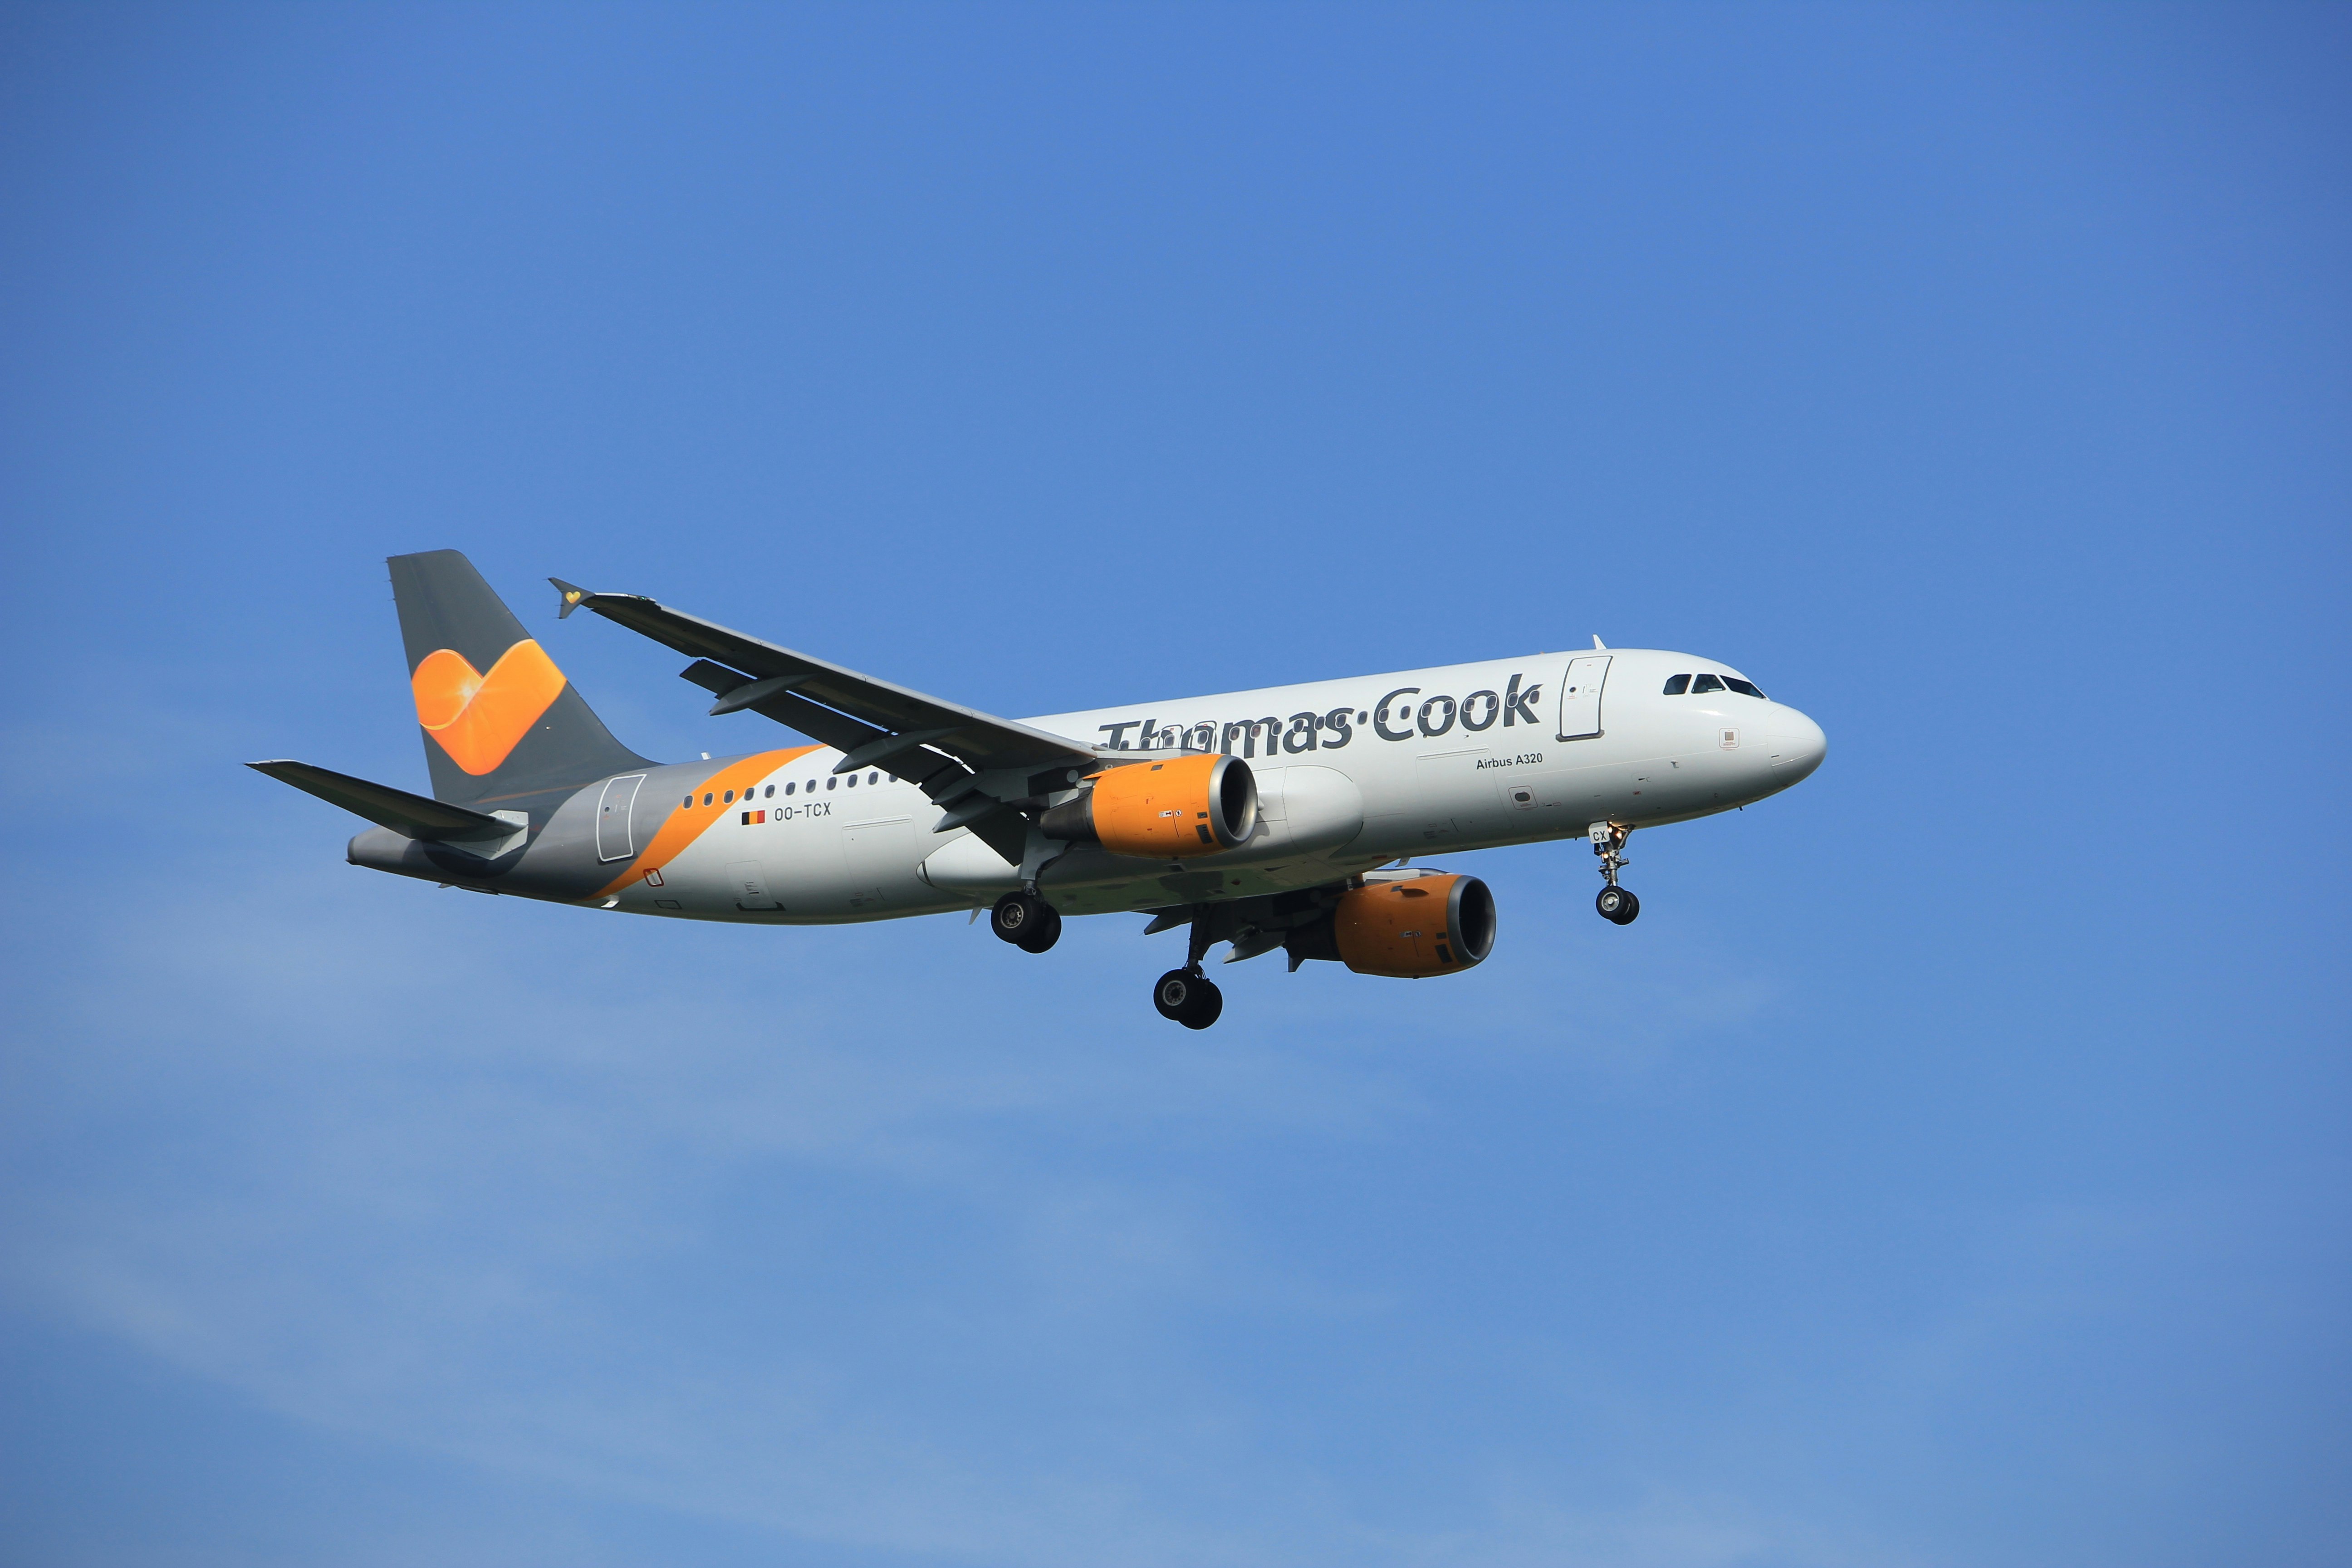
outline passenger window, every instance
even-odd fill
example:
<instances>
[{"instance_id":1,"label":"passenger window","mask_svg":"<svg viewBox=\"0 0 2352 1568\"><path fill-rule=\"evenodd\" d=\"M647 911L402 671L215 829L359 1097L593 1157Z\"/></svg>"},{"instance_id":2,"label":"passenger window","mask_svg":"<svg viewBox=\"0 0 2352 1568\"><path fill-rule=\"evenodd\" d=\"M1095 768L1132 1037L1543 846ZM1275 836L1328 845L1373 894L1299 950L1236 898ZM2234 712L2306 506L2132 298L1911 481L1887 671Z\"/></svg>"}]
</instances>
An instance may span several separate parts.
<instances>
[{"instance_id":1,"label":"passenger window","mask_svg":"<svg viewBox=\"0 0 2352 1568\"><path fill-rule=\"evenodd\" d=\"M1763 699L1765 695L1752 683L1741 679L1727 677L1725 680L1727 685L1732 691L1758 699Z\"/></svg>"},{"instance_id":2,"label":"passenger window","mask_svg":"<svg viewBox=\"0 0 2352 1568\"><path fill-rule=\"evenodd\" d=\"M1692 677L1687 673L1673 675L1664 683L1663 694L1670 696L1677 696L1685 694L1689 689Z\"/></svg>"},{"instance_id":3,"label":"passenger window","mask_svg":"<svg viewBox=\"0 0 2352 1568\"><path fill-rule=\"evenodd\" d=\"M1718 677L1711 673L1701 673L1696 677L1691 689L1692 694L1719 691L1725 689L1724 684Z\"/></svg>"},{"instance_id":4,"label":"passenger window","mask_svg":"<svg viewBox=\"0 0 2352 1568\"><path fill-rule=\"evenodd\" d=\"M825 780L825 788L829 791L836 787L839 779L835 776L828 776Z\"/></svg>"},{"instance_id":5,"label":"passenger window","mask_svg":"<svg viewBox=\"0 0 2352 1568\"><path fill-rule=\"evenodd\" d=\"M787 782L784 787L784 792L787 796L793 795L796 790L796 784L793 782Z\"/></svg>"},{"instance_id":6,"label":"passenger window","mask_svg":"<svg viewBox=\"0 0 2352 1568\"><path fill-rule=\"evenodd\" d=\"M683 809L691 809L694 804L693 795L689 794L684 797Z\"/></svg>"},{"instance_id":7,"label":"passenger window","mask_svg":"<svg viewBox=\"0 0 2352 1568\"><path fill-rule=\"evenodd\" d=\"M731 803L737 798L734 791L730 789L725 792L723 799L725 803Z\"/></svg>"},{"instance_id":8,"label":"passenger window","mask_svg":"<svg viewBox=\"0 0 2352 1568\"><path fill-rule=\"evenodd\" d=\"M712 793L705 792L702 797L702 804L706 806L711 805L713 802Z\"/></svg>"},{"instance_id":9,"label":"passenger window","mask_svg":"<svg viewBox=\"0 0 2352 1568\"><path fill-rule=\"evenodd\" d=\"M776 787L772 784L764 786L763 793L763 798L773 798L776 794Z\"/></svg>"},{"instance_id":10,"label":"passenger window","mask_svg":"<svg viewBox=\"0 0 2352 1568\"><path fill-rule=\"evenodd\" d=\"M854 773L845 776L845 783L848 787L856 787L858 782L857 777Z\"/></svg>"},{"instance_id":11,"label":"passenger window","mask_svg":"<svg viewBox=\"0 0 2352 1568\"><path fill-rule=\"evenodd\" d=\"M878 784L878 771L868 773L867 779L867 784L872 785Z\"/></svg>"}]
</instances>

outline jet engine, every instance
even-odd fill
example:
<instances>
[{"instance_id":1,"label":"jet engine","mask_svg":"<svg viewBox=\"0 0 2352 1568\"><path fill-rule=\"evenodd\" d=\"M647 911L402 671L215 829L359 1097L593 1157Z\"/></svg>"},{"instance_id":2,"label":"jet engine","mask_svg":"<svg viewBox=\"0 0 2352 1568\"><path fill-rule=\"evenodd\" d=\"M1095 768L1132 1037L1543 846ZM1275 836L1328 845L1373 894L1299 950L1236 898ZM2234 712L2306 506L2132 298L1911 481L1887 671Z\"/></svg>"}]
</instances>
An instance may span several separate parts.
<instances>
[{"instance_id":1,"label":"jet engine","mask_svg":"<svg viewBox=\"0 0 2352 1568\"><path fill-rule=\"evenodd\" d=\"M1258 816L1255 782L1245 762L1226 754L1201 753L1167 761L1125 764L1091 775L1083 793L1045 811L1038 826L1046 837L1096 843L1115 853L1157 858L1199 857L1234 847L1250 838Z\"/></svg>"},{"instance_id":2,"label":"jet engine","mask_svg":"<svg viewBox=\"0 0 2352 1568\"><path fill-rule=\"evenodd\" d=\"M1342 891L1335 907L1315 922L1290 931L1284 945L1294 960L1319 959L1342 962L1356 973L1392 977L1416 978L1458 972L1481 963L1491 952L1496 931L1496 909L1489 889L1476 877L1448 873L1424 873L1394 879L1370 880Z\"/></svg>"}]
</instances>

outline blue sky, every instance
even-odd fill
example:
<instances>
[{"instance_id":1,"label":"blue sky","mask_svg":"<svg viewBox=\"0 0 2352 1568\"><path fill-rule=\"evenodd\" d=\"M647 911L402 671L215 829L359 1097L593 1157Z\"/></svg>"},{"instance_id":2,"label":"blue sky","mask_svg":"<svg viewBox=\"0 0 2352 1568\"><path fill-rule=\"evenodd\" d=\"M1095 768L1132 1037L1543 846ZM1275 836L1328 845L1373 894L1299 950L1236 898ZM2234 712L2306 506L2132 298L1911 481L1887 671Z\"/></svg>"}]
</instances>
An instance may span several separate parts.
<instances>
[{"instance_id":1,"label":"blue sky","mask_svg":"<svg viewBox=\"0 0 2352 1568\"><path fill-rule=\"evenodd\" d=\"M2342 1563L2352 1552L2352 1259L2344 951L2352 24L2336 8L14 7L0 21L0 455L12 851L0 1195L0 1559L23 1563L1592 1564L1592 1568ZM665 758L770 744L762 720L709 720L668 654L588 616L555 624L545 574L640 593L988 710L1017 715L1611 641L1721 658L1825 724L1830 761L1789 796L1634 841L1638 925L1605 926L1579 847L1462 857L1498 894L1503 934L1484 968L1428 985L1235 965L1214 1031L1171 1028L1145 997L1177 940L1087 920L1034 959L952 918L824 931L710 929L468 897L345 867L349 819L237 765L282 755L423 788L383 557L466 549L624 740Z\"/></svg>"}]
</instances>

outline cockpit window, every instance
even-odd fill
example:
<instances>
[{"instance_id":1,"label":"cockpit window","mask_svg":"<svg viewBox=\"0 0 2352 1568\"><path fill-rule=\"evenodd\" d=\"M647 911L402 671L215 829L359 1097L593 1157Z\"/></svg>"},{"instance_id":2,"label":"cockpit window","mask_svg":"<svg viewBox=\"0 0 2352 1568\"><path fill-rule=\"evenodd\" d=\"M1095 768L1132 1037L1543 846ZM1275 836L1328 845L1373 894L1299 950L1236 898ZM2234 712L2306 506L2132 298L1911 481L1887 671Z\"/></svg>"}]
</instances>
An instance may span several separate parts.
<instances>
[{"instance_id":1,"label":"cockpit window","mask_svg":"<svg viewBox=\"0 0 2352 1568\"><path fill-rule=\"evenodd\" d=\"M1725 689L1724 682L1717 676L1711 673L1702 673L1696 676L1691 689L1693 694L1719 691Z\"/></svg>"},{"instance_id":2,"label":"cockpit window","mask_svg":"<svg viewBox=\"0 0 2352 1568\"><path fill-rule=\"evenodd\" d=\"M1688 673L1673 675L1665 681L1663 694L1672 696L1683 695L1688 691L1692 678Z\"/></svg>"},{"instance_id":3,"label":"cockpit window","mask_svg":"<svg viewBox=\"0 0 2352 1568\"><path fill-rule=\"evenodd\" d=\"M1751 682L1738 678L1725 677L1725 683L1732 691L1758 699L1764 699L1766 695Z\"/></svg>"}]
</instances>

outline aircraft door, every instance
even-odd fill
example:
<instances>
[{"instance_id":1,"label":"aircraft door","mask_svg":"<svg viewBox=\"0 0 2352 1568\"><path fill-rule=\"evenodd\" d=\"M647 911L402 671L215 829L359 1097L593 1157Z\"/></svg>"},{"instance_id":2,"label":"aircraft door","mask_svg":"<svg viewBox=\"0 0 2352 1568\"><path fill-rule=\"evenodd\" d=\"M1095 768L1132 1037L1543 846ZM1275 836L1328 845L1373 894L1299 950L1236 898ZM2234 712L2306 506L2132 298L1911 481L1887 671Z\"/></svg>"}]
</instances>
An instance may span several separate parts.
<instances>
[{"instance_id":1,"label":"aircraft door","mask_svg":"<svg viewBox=\"0 0 2352 1568\"><path fill-rule=\"evenodd\" d=\"M1612 656L1601 654L1574 658L1562 679L1557 738L1562 742L1601 735L1601 698Z\"/></svg>"},{"instance_id":2,"label":"aircraft door","mask_svg":"<svg viewBox=\"0 0 2352 1568\"><path fill-rule=\"evenodd\" d=\"M840 835L841 847L849 879L848 906L852 911L872 911L886 903L882 883L896 883L901 871L919 862L926 846L918 848L912 841L918 831L911 816L900 816L882 819L844 823Z\"/></svg>"},{"instance_id":3,"label":"aircraft door","mask_svg":"<svg viewBox=\"0 0 2352 1568\"><path fill-rule=\"evenodd\" d=\"M596 826L597 850L601 863L628 858L635 853L631 822L635 799L646 776L642 773L608 779L601 795Z\"/></svg>"}]
</instances>

